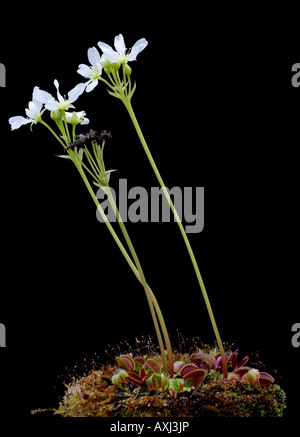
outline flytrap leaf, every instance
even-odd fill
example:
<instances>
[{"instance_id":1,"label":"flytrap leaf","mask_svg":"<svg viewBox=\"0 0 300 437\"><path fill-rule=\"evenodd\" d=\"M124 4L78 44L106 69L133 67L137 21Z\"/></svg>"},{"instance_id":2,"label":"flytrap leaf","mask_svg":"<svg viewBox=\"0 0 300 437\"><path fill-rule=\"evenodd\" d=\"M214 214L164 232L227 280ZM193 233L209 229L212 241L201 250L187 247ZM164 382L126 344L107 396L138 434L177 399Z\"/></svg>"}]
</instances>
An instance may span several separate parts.
<instances>
[{"instance_id":1,"label":"flytrap leaf","mask_svg":"<svg viewBox=\"0 0 300 437\"><path fill-rule=\"evenodd\" d=\"M262 386L267 386L273 384L275 380L274 379L271 375L265 372L260 372L259 383Z\"/></svg>"},{"instance_id":2,"label":"flytrap leaf","mask_svg":"<svg viewBox=\"0 0 300 437\"><path fill-rule=\"evenodd\" d=\"M242 367L235 369L233 373L237 375L241 378L242 377L252 368L246 366L244 367Z\"/></svg>"},{"instance_id":3,"label":"flytrap leaf","mask_svg":"<svg viewBox=\"0 0 300 437\"><path fill-rule=\"evenodd\" d=\"M130 382L134 384L139 386L140 385L141 385L143 381L142 381L141 377L137 374L133 372L128 372L128 377Z\"/></svg>"},{"instance_id":4,"label":"flytrap leaf","mask_svg":"<svg viewBox=\"0 0 300 437\"><path fill-rule=\"evenodd\" d=\"M142 381L143 382L147 380L153 373L152 368L150 372L146 372L146 364L145 364L141 367L139 375Z\"/></svg>"},{"instance_id":5,"label":"flytrap leaf","mask_svg":"<svg viewBox=\"0 0 300 437\"><path fill-rule=\"evenodd\" d=\"M207 368L207 370L211 370L212 369L217 368L217 362L213 357L206 353L200 352L202 351L197 351L190 356L190 358L192 361L197 363L198 365L199 366Z\"/></svg>"},{"instance_id":6,"label":"flytrap leaf","mask_svg":"<svg viewBox=\"0 0 300 437\"><path fill-rule=\"evenodd\" d=\"M192 364L186 364L186 365L182 367L179 373L180 377L186 380L192 379L193 377L197 375L197 371L202 370L203 369L199 369L196 365Z\"/></svg>"},{"instance_id":7,"label":"flytrap leaf","mask_svg":"<svg viewBox=\"0 0 300 437\"><path fill-rule=\"evenodd\" d=\"M179 373L181 368L186 364L184 361L176 361L174 364L174 373L178 374Z\"/></svg>"},{"instance_id":8,"label":"flytrap leaf","mask_svg":"<svg viewBox=\"0 0 300 437\"><path fill-rule=\"evenodd\" d=\"M133 372L131 371L135 370L135 362L133 358L129 355L122 355L118 357L116 357L116 360L120 367L122 367L128 372Z\"/></svg>"},{"instance_id":9,"label":"flytrap leaf","mask_svg":"<svg viewBox=\"0 0 300 437\"><path fill-rule=\"evenodd\" d=\"M207 374L207 372L203 369L199 369L199 371L193 378L191 382L192 387L196 388L194 389L196 390L198 389L200 385L202 385L203 382Z\"/></svg>"},{"instance_id":10,"label":"flytrap leaf","mask_svg":"<svg viewBox=\"0 0 300 437\"><path fill-rule=\"evenodd\" d=\"M147 360L145 364L146 364L146 369L150 370L155 373L161 373L162 369L162 368L158 360L153 358L153 359L151 358Z\"/></svg>"},{"instance_id":11,"label":"flytrap leaf","mask_svg":"<svg viewBox=\"0 0 300 437\"><path fill-rule=\"evenodd\" d=\"M116 385L124 384L128 382L128 373L126 371L122 370L120 371L119 371L115 374L112 377L112 383Z\"/></svg>"},{"instance_id":12,"label":"flytrap leaf","mask_svg":"<svg viewBox=\"0 0 300 437\"><path fill-rule=\"evenodd\" d=\"M135 366L135 371L138 372L139 372L144 363L145 363L145 359L142 357L136 357L134 358Z\"/></svg>"},{"instance_id":13,"label":"flytrap leaf","mask_svg":"<svg viewBox=\"0 0 300 437\"><path fill-rule=\"evenodd\" d=\"M159 389L160 386L159 381L155 374L152 374L146 381L147 385L150 390L155 390Z\"/></svg>"}]
</instances>

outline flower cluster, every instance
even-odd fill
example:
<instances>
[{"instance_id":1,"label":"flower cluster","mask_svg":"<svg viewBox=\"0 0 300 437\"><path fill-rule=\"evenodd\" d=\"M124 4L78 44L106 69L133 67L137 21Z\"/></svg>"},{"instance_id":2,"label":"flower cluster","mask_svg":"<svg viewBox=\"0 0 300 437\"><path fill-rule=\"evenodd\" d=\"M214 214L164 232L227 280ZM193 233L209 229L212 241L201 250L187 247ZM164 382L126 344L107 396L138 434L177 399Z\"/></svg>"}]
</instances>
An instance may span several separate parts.
<instances>
[{"instance_id":1,"label":"flower cluster","mask_svg":"<svg viewBox=\"0 0 300 437\"><path fill-rule=\"evenodd\" d=\"M136 60L137 55L146 47L148 43L145 38L139 39L134 45L131 50L127 52L123 36L124 35L120 34L114 38L114 44L115 50L107 44L101 41L97 43L103 53L101 57L97 49L93 47L88 50L88 59L91 65L89 66L85 64L80 64L77 72L85 78L89 78L86 84L86 91L89 92L93 90L98 83L102 73L103 67L108 74L111 68L116 69L120 68L121 65L127 65L128 62ZM127 72L130 72L129 68L127 66Z\"/></svg>"},{"instance_id":2,"label":"flower cluster","mask_svg":"<svg viewBox=\"0 0 300 437\"><path fill-rule=\"evenodd\" d=\"M14 116L9 119L12 131L24 125L31 123L31 126L42 121L42 116L45 110L50 110L52 119L58 121L63 118L66 122L74 125L79 124L88 124L89 120L85 116L85 111L68 113L67 109L74 108L73 104L84 91L89 92L95 88L100 80L104 82L114 91L114 87L101 77L103 69L108 73L121 67L121 65L126 66L126 71L129 75L131 70L126 63L136 60L137 55L146 47L148 43L145 38L139 39L129 51L126 48L123 36L124 35L120 34L114 38L114 44L115 50L106 43L99 41L98 45L102 52L102 56L95 47L89 48L87 54L90 65L80 64L77 71L79 74L88 80L84 83L77 84L68 94L67 98L62 96L59 91L59 84L57 80L53 81L57 91L57 97L54 97L49 93L36 86L33 91L32 98L28 106L25 110L27 117L21 116Z\"/></svg>"},{"instance_id":3,"label":"flower cluster","mask_svg":"<svg viewBox=\"0 0 300 437\"><path fill-rule=\"evenodd\" d=\"M54 119L62 118L62 113L65 117L67 122L74 124L88 124L89 120L85 116L85 111L74 113L66 112L67 109L74 108L73 104L84 91L85 89L85 84L80 83L73 88L68 94L68 98L62 97L59 91L59 83L55 79L54 84L57 90L57 99L47 92L42 90L36 86L33 91L32 97L32 101L30 101L28 106L25 110L27 117L19 116L14 116L9 119L9 123L11 124L11 130L17 129L23 125L30 123L35 124L42 121L42 115L46 109L47 110L51 111L51 117Z\"/></svg>"}]
</instances>

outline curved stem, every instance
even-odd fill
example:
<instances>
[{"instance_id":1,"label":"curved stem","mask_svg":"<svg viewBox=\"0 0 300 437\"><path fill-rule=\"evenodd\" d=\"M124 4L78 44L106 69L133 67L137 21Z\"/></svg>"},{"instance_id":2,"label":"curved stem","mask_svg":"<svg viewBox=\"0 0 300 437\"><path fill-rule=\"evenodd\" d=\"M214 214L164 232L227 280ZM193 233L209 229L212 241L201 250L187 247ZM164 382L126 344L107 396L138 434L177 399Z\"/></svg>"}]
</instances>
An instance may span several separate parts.
<instances>
[{"instance_id":1,"label":"curved stem","mask_svg":"<svg viewBox=\"0 0 300 437\"><path fill-rule=\"evenodd\" d=\"M61 139L53 130L47 123L42 120L39 122L46 127L52 134L63 147L64 149L66 146L66 144Z\"/></svg>"},{"instance_id":2,"label":"curved stem","mask_svg":"<svg viewBox=\"0 0 300 437\"><path fill-rule=\"evenodd\" d=\"M122 99L132 121L145 152L155 174L168 202L176 220L185 243L191 260L200 286L214 332L221 355L222 359L223 373L225 378L227 378L227 367L226 358L223 346L216 323L211 306L206 290L198 265L191 246L183 226L173 203L167 190L157 167L141 130L129 99Z\"/></svg>"}]
</instances>

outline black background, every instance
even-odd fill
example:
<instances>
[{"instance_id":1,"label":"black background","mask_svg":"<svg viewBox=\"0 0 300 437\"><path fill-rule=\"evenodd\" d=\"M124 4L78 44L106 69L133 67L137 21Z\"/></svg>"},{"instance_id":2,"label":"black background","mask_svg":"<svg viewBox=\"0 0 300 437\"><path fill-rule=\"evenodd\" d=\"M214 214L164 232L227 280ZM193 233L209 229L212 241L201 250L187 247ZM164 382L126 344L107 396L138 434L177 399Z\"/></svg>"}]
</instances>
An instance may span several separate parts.
<instances>
[{"instance_id":1,"label":"black background","mask_svg":"<svg viewBox=\"0 0 300 437\"><path fill-rule=\"evenodd\" d=\"M6 88L1 88L1 214L2 282L0 322L6 324L7 347L1 349L1 398L3 415L22 419L33 431L41 420L29 415L30 409L56 407L63 390L63 375L82 372L81 366L72 369L86 357L93 359L95 353L104 359L106 347L154 333L150 315L142 289L119 252L105 226L96 221L94 205L72 164L56 157L61 151L60 146L42 126L25 126L11 133L7 119L13 115L23 115L35 85L54 94L53 79L59 79L61 93L65 94L83 79L76 72L79 63L87 63L87 49L101 40L113 45L113 36L122 33L129 48L142 36L150 43L133 64L132 79L138 82L133 104L143 132L167 186L203 186L205 190L205 224L202 233L189 235L211 302L223 341L235 344L242 353L258 351L267 369L287 392L288 408L282 423L290 426L299 406L298 389L299 350L291 346L291 326L299 320L298 262L298 187L299 89L291 86L292 64L300 62L298 33L293 8L284 10L196 8L186 5L161 10L157 6L127 7L121 4L64 10L19 9L21 20L1 29L1 62L5 64L7 76ZM213 343L214 336L192 266L176 224L128 223L128 229L141 260L146 276L160 303L173 344L178 346L177 329L185 338L198 337L205 343ZM76 110L85 110L94 130L111 129L114 138L106 148L106 165L119 171L112 176L111 185L118 188L118 178L128 178L128 186L156 187L156 180L123 105L108 95L104 85L100 84L92 93L81 96L76 103ZM14 15L9 10L8 21Z\"/></svg>"}]
</instances>

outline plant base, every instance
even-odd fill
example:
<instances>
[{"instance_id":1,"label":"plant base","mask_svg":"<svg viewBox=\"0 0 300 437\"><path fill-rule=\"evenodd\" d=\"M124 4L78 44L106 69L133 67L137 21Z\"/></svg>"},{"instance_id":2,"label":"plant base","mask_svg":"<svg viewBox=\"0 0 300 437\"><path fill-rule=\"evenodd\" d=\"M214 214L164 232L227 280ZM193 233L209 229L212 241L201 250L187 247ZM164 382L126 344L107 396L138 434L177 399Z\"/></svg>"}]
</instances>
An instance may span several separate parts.
<instances>
[{"instance_id":1,"label":"plant base","mask_svg":"<svg viewBox=\"0 0 300 437\"><path fill-rule=\"evenodd\" d=\"M136 386L130 383L119 386L112 384L111 379L118 366L107 365L98 370L91 370L87 376L75 380L67 386L67 390L61 401L58 409L53 413L66 417L278 417L282 416L285 408L286 395L279 385L275 384L264 386L246 384L233 380L229 381L224 379L216 380L208 375L202 387L195 391L180 393L175 397L169 392L148 390L147 387Z\"/></svg>"}]
</instances>

